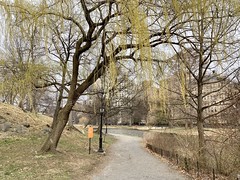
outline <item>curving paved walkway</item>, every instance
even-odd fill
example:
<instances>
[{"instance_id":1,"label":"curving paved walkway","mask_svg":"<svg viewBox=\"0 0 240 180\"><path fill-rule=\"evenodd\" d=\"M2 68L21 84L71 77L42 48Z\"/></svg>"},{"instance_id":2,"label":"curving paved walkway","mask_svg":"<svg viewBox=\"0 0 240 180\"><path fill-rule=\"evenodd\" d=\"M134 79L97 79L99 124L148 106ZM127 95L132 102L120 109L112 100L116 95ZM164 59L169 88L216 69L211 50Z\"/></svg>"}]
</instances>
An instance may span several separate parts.
<instances>
[{"instance_id":1,"label":"curving paved walkway","mask_svg":"<svg viewBox=\"0 0 240 180\"><path fill-rule=\"evenodd\" d=\"M145 150L141 142L141 138L122 135L115 135L118 140L112 147L108 155L109 160L105 167L97 174L93 175L92 179L95 180L187 180L188 178L179 172L173 169L165 163L156 157L153 156Z\"/></svg>"}]
</instances>

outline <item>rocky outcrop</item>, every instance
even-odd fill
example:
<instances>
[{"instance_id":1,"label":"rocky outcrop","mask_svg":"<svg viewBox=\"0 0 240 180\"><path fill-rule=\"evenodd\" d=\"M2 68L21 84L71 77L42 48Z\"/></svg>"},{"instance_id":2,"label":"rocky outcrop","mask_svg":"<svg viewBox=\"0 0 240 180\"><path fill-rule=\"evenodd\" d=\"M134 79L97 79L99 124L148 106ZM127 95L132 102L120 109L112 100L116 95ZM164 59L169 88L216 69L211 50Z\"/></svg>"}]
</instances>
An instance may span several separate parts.
<instances>
[{"instance_id":1,"label":"rocky outcrop","mask_svg":"<svg viewBox=\"0 0 240 180\"><path fill-rule=\"evenodd\" d=\"M8 132L23 133L27 132L29 130L27 130L30 126L30 125L26 123L20 124L14 124L10 122L9 122L5 119L2 117L0 117L0 131L3 132Z\"/></svg>"}]
</instances>

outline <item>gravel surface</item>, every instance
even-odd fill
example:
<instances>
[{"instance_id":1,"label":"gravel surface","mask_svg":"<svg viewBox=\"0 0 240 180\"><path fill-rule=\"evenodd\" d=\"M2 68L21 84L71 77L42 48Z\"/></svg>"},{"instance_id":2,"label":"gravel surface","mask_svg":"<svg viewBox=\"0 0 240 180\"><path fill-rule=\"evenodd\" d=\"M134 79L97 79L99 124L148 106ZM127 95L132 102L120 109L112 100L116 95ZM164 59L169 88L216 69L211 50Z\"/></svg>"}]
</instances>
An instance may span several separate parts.
<instances>
[{"instance_id":1,"label":"gravel surface","mask_svg":"<svg viewBox=\"0 0 240 180\"><path fill-rule=\"evenodd\" d=\"M142 138L123 135L119 135L115 134L115 135L118 140L112 147L110 151L107 154L109 160L107 162L102 169L98 174L93 175L92 179L95 180L186 180L190 178L188 178L179 172L171 168L167 163L163 162L158 158L150 154L144 147L142 142Z\"/></svg>"}]
</instances>

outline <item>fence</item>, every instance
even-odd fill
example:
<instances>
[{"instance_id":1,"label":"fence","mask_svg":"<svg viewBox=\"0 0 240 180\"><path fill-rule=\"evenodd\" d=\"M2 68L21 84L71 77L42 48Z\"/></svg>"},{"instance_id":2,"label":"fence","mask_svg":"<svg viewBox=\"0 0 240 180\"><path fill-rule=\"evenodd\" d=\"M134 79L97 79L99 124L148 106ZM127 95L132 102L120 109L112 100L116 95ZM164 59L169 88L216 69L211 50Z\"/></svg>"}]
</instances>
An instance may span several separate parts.
<instances>
[{"instance_id":1,"label":"fence","mask_svg":"<svg viewBox=\"0 0 240 180\"><path fill-rule=\"evenodd\" d=\"M212 169L206 168L199 168L201 167L199 161L195 161L189 158L185 157L182 156L176 153L159 148L153 146L149 144L146 144L146 147L152 151L168 159L173 163L183 168L186 172L190 172L195 174L197 177L201 177L199 176L204 173L206 176L206 174L210 175L209 179L215 180L217 176L216 171L213 167Z\"/></svg>"},{"instance_id":2,"label":"fence","mask_svg":"<svg viewBox=\"0 0 240 180\"><path fill-rule=\"evenodd\" d=\"M196 133L191 130L187 130L178 132L179 128L171 132L163 132L153 131L145 132L143 137L145 141L148 148L162 156L167 158L190 173L194 178L199 179L218 179L239 180L240 168L240 153L239 149L240 135L240 131L236 128L234 129L211 129L210 133L205 136L206 147L206 151L204 163L199 160L198 137Z\"/></svg>"}]
</instances>

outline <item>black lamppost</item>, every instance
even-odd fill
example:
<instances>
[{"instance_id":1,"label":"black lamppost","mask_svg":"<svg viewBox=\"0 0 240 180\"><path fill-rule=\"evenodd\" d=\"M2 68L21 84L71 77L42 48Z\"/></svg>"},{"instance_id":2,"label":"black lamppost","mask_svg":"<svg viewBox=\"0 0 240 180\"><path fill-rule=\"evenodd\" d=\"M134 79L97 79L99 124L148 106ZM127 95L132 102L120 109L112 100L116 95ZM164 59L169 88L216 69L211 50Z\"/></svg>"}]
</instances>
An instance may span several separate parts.
<instances>
[{"instance_id":1,"label":"black lamppost","mask_svg":"<svg viewBox=\"0 0 240 180\"><path fill-rule=\"evenodd\" d=\"M108 132L108 120L106 115L105 113L105 117L106 125L105 134L109 133Z\"/></svg>"},{"instance_id":2,"label":"black lamppost","mask_svg":"<svg viewBox=\"0 0 240 180\"><path fill-rule=\"evenodd\" d=\"M104 110L103 101L103 93L101 93L101 102L100 113L101 117L100 122L100 130L99 143L99 147L98 152L104 152L102 145L102 133L103 119Z\"/></svg>"}]
</instances>

